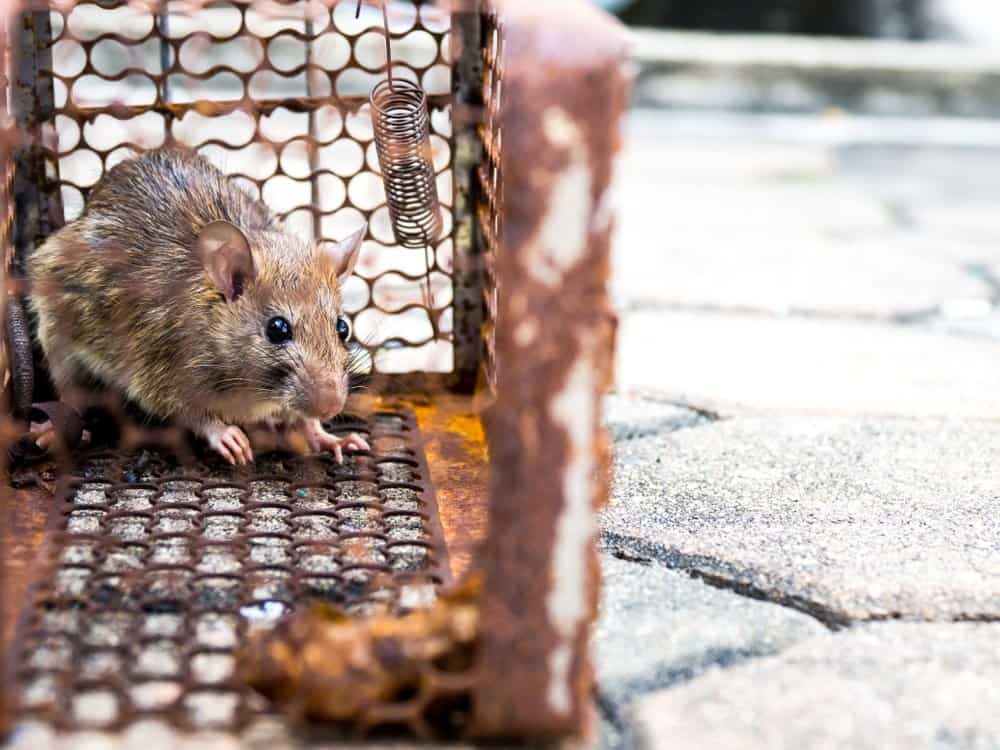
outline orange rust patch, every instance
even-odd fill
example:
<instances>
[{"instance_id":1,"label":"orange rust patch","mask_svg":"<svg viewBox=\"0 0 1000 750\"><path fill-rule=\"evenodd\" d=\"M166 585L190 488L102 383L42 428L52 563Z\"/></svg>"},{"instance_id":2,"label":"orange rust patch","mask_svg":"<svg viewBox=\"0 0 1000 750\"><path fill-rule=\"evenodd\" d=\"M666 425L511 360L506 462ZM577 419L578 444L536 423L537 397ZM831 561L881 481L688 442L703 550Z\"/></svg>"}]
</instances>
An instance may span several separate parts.
<instances>
[{"instance_id":1,"label":"orange rust patch","mask_svg":"<svg viewBox=\"0 0 1000 750\"><path fill-rule=\"evenodd\" d=\"M470 707L468 696L477 678L474 667L475 647L479 626L480 577L471 575L463 585L439 598L431 608L419 609L401 617L350 618L329 605L318 603L300 610L273 629L252 632L250 642L241 650L239 672L247 682L269 698L293 720L318 720L351 727L362 734L379 727L405 725L419 738L452 737L466 726Z\"/></svg>"},{"instance_id":2,"label":"orange rust patch","mask_svg":"<svg viewBox=\"0 0 1000 750\"><path fill-rule=\"evenodd\" d=\"M380 408L392 403L407 405L416 414L426 442L424 447L438 501L440 517L448 549L452 574L457 580L469 571L487 531L488 452L485 435L479 414L482 405L478 398L437 393L433 398L413 397L374 399L374 408ZM0 610L0 647L7 648L28 589L33 581L36 563L46 537L45 530L52 495L43 489L15 490L5 483L0 492L9 493L5 499L5 548L3 552L2 596L3 606Z\"/></svg>"},{"instance_id":3,"label":"orange rust patch","mask_svg":"<svg viewBox=\"0 0 1000 750\"><path fill-rule=\"evenodd\" d=\"M52 497L46 490L14 490L4 477L4 486L0 486L0 491L6 496L0 503L5 516L2 520L5 535L2 555L0 559L3 569L0 579L2 583L0 614L0 650L6 651L13 637L16 624L28 590L34 579L37 561L46 537L45 529Z\"/></svg>"},{"instance_id":4,"label":"orange rust patch","mask_svg":"<svg viewBox=\"0 0 1000 750\"><path fill-rule=\"evenodd\" d=\"M458 580L470 570L487 533L488 452L485 434L480 416L484 404L481 396L467 397L450 394L436 394L432 397L397 397L379 401L378 406L401 403L414 411L425 440L424 448L437 498L438 509L448 550L452 575Z\"/></svg>"}]
</instances>

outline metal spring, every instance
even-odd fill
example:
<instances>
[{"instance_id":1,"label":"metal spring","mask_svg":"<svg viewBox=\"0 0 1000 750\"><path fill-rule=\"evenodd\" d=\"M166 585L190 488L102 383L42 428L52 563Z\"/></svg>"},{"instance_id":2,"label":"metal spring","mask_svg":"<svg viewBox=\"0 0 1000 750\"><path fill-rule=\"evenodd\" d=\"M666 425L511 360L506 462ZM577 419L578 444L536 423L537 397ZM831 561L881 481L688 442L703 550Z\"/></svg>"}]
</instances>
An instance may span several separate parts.
<instances>
[{"instance_id":1,"label":"metal spring","mask_svg":"<svg viewBox=\"0 0 1000 750\"><path fill-rule=\"evenodd\" d=\"M429 136L429 117L426 94L418 85L404 79L390 77L376 85L371 95L375 141L391 220L397 243L406 248L422 249L435 244L443 228Z\"/></svg>"}]
</instances>

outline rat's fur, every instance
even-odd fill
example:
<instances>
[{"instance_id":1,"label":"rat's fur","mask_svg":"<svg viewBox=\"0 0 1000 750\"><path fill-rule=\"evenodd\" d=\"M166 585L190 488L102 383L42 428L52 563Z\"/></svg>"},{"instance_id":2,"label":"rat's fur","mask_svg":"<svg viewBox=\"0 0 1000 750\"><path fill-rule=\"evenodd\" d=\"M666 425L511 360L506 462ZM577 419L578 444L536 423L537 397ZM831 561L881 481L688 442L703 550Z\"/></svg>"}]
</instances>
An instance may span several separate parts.
<instances>
[{"instance_id":1,"label":"rat's fur","mask_svg":"<svg viewBox=\"0 0 1000 750\"><path fill-rule=\"evenodd\" d=\"M342 311L339 270L327 252L286 232L268 207L231 182L203 158L182 150L159 150L117 164L93 189L84 213L47 240L29 259L30 304L37 318L39 339L60 394L97 384L117 390L155 417L171 419L204 435L208 424L250 425L262 420L328 416L311 412L314 391L319 384L346 383L350 354L335 328ZM256 273L237 300L228 303L210 278L195 249L201 229L219 220L241 229L250 246ZM286 346L273 346L264 335L268 319L280 315L291 321L295 336Z\"/></svg>"}]
</instances>

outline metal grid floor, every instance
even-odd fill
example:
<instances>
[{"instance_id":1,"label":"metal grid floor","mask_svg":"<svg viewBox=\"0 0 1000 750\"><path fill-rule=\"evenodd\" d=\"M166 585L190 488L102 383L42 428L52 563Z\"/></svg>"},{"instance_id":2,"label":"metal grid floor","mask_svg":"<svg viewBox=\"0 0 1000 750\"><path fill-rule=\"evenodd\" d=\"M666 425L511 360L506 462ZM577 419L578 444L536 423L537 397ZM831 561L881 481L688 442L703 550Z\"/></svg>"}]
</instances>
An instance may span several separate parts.
<instances>
[{"instance_id":1,"label":"metal grid floor","mask_svg":"<svg viewBox=\"0 0 1000 750\"><path fill-rule=\"evenodd\" d=\"M21 716L40 719L61 729L121 729L140 719L157 717L180 729L239 730L265 708L263 701L238 679L236 654L250 629L272 624L300 603L320 597L350 614L398 613L433 603L436 587L448 577L445 547L417 426L412 413L402 410L334 423L333 433L360 432L370 440L371 452L348 456L341 466L328 457L264 456L251 468L233 469L214 462L181 467L168 455L147 451L125 455L104 452L87 455L57 490L43 572L22 618L15 652Z\"/></svg>"}]
</instances>

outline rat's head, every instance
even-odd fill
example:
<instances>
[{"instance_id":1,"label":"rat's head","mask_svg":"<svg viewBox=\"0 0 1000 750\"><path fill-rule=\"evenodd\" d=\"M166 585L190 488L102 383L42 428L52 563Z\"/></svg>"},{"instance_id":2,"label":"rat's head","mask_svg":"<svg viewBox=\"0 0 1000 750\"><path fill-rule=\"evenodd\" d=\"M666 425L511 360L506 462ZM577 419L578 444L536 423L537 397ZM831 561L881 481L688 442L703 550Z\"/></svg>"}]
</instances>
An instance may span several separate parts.
<instances>
[{"instance_id":1,"label":"rat's head","mask_svg":"<svg viewBox=\"0 0 1000 750\"><path fill-rule=\"evenodd\" d=\"M217 375L213 386L227 402L245 398L248 413L258 417L281 413L320 418L334 417L343 410L348 394L351 328L342 306L341 287L354 270L364 235L364 229L338 243L310 244L282 231L259 231L247 236L231 223L215 222L202 229L196 247L214 289L210 343Z\"/></svg>"}]
</instances>

